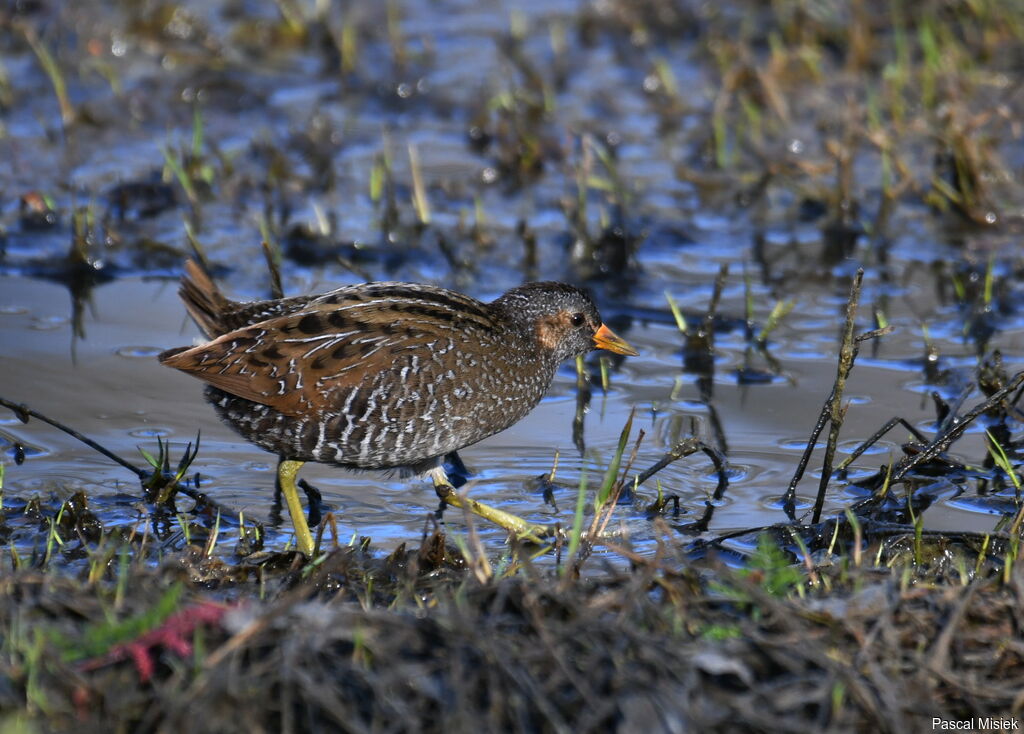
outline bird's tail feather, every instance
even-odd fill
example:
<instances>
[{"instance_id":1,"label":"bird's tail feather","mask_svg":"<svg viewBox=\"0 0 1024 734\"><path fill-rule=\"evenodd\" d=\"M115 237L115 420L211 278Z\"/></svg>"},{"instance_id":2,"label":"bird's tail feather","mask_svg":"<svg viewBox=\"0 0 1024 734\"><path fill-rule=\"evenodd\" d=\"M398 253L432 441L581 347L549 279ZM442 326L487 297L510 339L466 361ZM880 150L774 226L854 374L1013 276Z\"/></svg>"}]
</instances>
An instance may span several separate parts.
<instances>
[{"instance_id":1,"label":"bird's tail feather","mask_svg":"<svg viewBox=\"0 0 1024 734\"><path fill-rule=\"evenodd\" d=\"M185 273L181 280L179 294L189 314L200 329L208 338L212 339L232 329L224 322L224 315L230 312L234 304L222 294L214 282L195 260L188 260L185 264Z\"/></svg>"}]
</instances>

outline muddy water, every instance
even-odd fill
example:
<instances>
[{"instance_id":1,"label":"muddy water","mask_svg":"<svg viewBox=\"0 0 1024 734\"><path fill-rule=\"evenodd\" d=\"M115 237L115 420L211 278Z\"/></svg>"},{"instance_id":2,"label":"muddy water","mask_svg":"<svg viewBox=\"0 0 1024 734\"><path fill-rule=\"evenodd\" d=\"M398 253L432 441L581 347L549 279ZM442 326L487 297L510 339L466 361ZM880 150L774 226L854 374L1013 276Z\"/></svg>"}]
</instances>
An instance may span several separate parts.
<instances>
[{"instance_id":1,"label":"muddy water","mask_svg":"<svg viewBox=\"0 0 1024 734\"><path fill-rule=\"evenodd\" d=\"M894 217L881 256L865 236L846 259L824 257L823 218L793 216L796 194L778 191L755 211L738 204L750 187L749 172L716 172L699 186L684 170L709 165L702 135L717 83L684 33L658 52L688 102L665 118L651 93L651 59L622 49L613 21L597 39L571 31L602 4L401 3L389 36L385 14L367 4L344 18L358 25L358 70L339 79L336 58L312 41L293 45L272 37L277 10L187 3L156 28L100 1L40 10L26 19L55 51L84 121L64 132L50 83L23 37L15 33L0 49L14 103L4 108L0 174L0 394L64 422L141 466L138 446L154 452L157 436L171 441L176 457L201 430L200 485L228 508L270 519L274 458L245 443L216 420L197 381L158 366L154 354L197 337L176 297L174 279L187 252L186 221L222 274L225 291L239 298L267 297L268 283L259 244L261 216L282 241L296 224L329 232L330 255L311 265L284 243L283 285L288 294L324 290L365 277L435 282L488 299L528 277L585 280L588 268L571 262L573 234L564 211L589 173L587 229L597 234L616 208L607 194L611 173L594 163L588 138L615 146L616 172L629 192L625 226L636 236L634 266L590 279L606 317L642 354L614 365L607 395L596 384L585 422L586 452L574 449L575 374L566 364L544 402L520 425L464 451L474 497L537 521L569 523L581 470L595 486L631 408L646 433L637 464L642 469L691 431L726 452L731 485L715 511L709 535L783 520L778 503L834 378L838 335L853 270L868 266L858 329L870 329L880 312L897 330L864 349L846 391L850 403L840 448L846 452L890 418L899 415L928 434L935 426L930 391L955 400L977 364L976 341L965 336L968 313L951 295L952 271L982 273L991 259L1004 291L992 341L1012 372L1022 361L1021 293L1012 275L1013 231L963 234L920 204ZM145 511L133 476L60 432L0 414L7 508L36 495L51 499L84 488L110 524L133 525ZM427 482L308 466L303 473L339 517L343 534L369 535L383 549L418 537L437 500ZM501 143L479 153L466 140L481 119L494 135L526 122L495 123L495 110L530 98L529 74L496 50L511 25L525 27L521 48L542 77L569 68L564 85L555 84L539 131L544 169L519 178L501 165ZM683 369L682 340L666 304L667 291L691 319L704 313L721 266L727 265L711 388ZM975 501L973 488L949 484L925 518L926 528L988 531L999 503ZM680 497L679 525L700 514L717 481L706 458L691 456L658 474L664 492ZM91 212L86 250L105 281L73 302L67 287L53 283L72 239L71 214L79 206ZM770 339L777 371L749 352L743 325L748 288L758 328L778 299L797 304ZM199 119L200 203L191 205L164 159L194 147ZM368 196L374 165L388 158L399 221L382 232L380 203ZM431 206L431 225L420 233L411 206L410 143L417 148ZM868 474L897 454L907 432L899 428L856 462L852 476ZM36 191L54 203L55 225L30 222L19 199ZM925 381L923 323L950 378L938 385ZM643 546L652 526L639 509L621 508L622 529ZM553 508L529 480L550 469L556 449L561 455ZM814 149L814 120L796 120L789 152ZM979 424L954 450L975 463L984 456ZM826 509L837 512L860 495L835 481ZM805 510L817 487L819 452L799 490ZM154 185L156 194L118 199L119 183ZM866 157L857 164L858 180L879 180L878 158ZM524 221L538 242L533 265L516 226ZM478 205L488 243L470 242ZM762 379L745 384L737 375L751 365ZM25 446L25 464L13 465L14 443ZM497 546L502 533L481 528Z\"/></svg>"}]
</instances>

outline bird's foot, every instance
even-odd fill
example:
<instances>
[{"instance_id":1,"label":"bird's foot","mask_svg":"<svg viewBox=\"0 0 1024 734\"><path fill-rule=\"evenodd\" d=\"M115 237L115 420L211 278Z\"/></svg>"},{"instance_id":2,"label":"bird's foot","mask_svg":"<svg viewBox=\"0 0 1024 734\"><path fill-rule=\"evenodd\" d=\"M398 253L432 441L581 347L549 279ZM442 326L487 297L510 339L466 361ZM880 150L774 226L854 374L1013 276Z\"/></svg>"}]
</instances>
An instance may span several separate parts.
<instances>
[{"instance_id":1,"label":"bird's foot","mask_svg":"<svg viewBox=\"0 0 1024 734\"><path fill-rule=\"evenodd\" d=\"M459 494L449 481L443 467L437 467L429 472L439 498L447 504L464 509L501 527L515 535L517 539L542 544L555 538L557 532L553 526L531 523L518 516L476 501L463 494Z\"/></svg>"}]
</instances>

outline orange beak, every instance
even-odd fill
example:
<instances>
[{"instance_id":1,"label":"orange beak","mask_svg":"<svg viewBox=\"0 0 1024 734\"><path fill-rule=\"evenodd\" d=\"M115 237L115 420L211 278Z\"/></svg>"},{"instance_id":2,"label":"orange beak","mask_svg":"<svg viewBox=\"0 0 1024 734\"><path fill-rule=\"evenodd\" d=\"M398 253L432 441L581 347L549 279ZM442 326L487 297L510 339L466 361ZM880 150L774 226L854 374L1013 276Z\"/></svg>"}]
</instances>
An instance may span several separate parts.
<instances>
[{"instance_id":1,"label":"orange beak","mask_svg":"<svg viewBox=\"0 0 1024 734\"><path fill-rule=\"evenodd\" d=\"M638 352L624 340L602 323L592 338L597 348L604 349L619 354L631 356L638 356Z\"/></svg>"}]
</instances>

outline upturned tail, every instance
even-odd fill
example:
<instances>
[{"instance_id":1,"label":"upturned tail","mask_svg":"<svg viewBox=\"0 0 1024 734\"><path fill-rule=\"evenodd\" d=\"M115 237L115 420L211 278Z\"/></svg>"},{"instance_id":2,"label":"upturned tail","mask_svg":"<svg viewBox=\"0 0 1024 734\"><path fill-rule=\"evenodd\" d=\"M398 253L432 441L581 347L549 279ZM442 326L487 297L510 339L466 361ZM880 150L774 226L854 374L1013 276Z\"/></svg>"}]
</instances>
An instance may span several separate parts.
<instances>
[{"instance_id":1,"label":"upturned tail","mask_svg":"<svg viewBox=\"0 0 1024 734\"><path fill-rule=\"evenodd\" d=\"M225 297L209 276L198 263L190 259L185 264L185 272L180 283L179 294L189 314L206 337L212 339L232 330L235 326L227 323L227 316L237 309L236 304Z\"/></svg>"}]
</instances>

